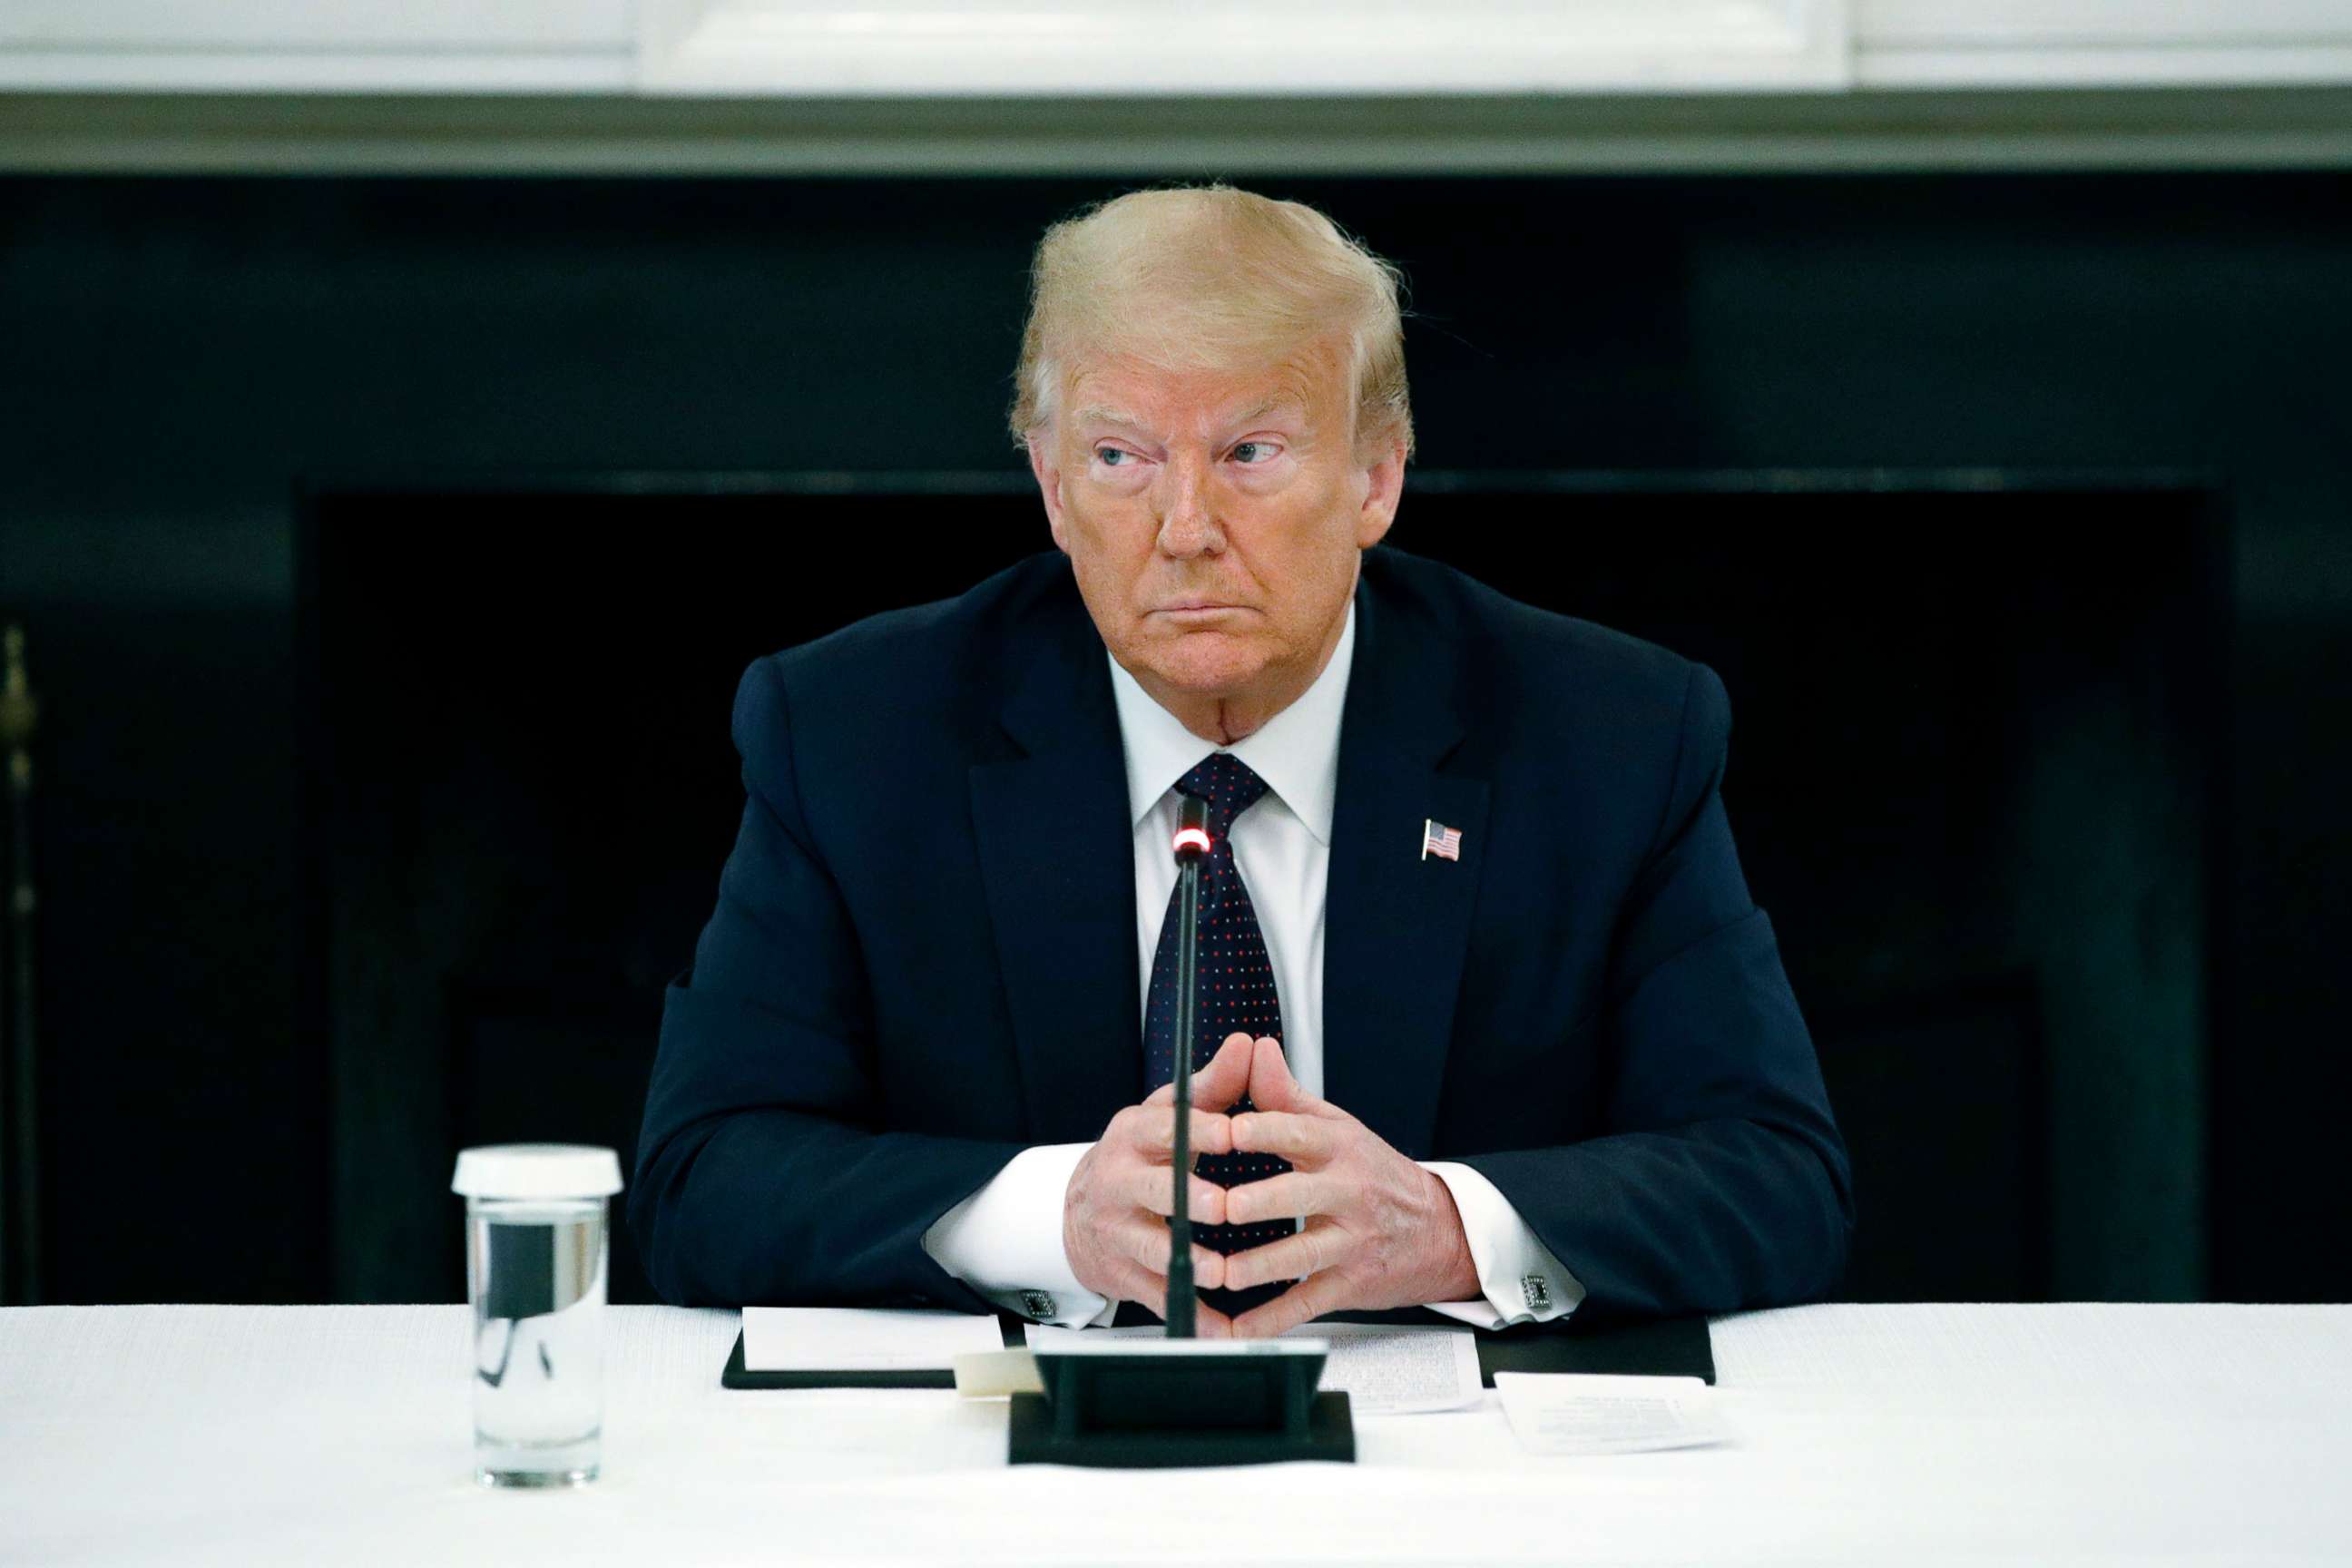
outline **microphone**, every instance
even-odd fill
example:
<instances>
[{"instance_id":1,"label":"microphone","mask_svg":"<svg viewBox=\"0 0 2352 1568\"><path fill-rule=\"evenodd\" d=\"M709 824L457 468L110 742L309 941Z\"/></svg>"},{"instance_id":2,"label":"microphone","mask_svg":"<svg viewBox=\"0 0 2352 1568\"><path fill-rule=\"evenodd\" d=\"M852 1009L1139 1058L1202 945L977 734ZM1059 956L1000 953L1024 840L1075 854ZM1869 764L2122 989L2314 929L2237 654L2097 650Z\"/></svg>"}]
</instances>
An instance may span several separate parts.
<instances>
[{"instance_id":1,"label":"microphone","mask_svg":"<svg viewBox=\"0 0 2352 1568\"><path fill-rule=\"evenodd\" d=\"M1185 796L1171 847L1177 861L1175 1037L1174 1106L1166 1338L1035 1350L1041 1392L1013 1394L1007 1455L1013 1464L1042 1462L1118 1468L1187 1467L1313 1459L1353 1462L1356 1444L1347 1393L1316 1391L1330 1347L1325 1340L1285 1339L1267 1342L1200 1342L1189 1208L1191 1080L1198 1023L1196 971L1202 864L1213 849L1206 803Z\"/></svg>"},{"instance_id":2,"label":"microphone","mask_svg":"<svg viewBox=\"0 0 2352 1568\"><path fill-rule=\"evenodd\" d=\"M1174 1031L1174 1123L1171 1156L1172 1198L1170 1223L1171 1254L1168 1274L1166 1331L1170 1339L1192 1339L1195 1333L1195 1289L1191 1252L1192 1230L1189 1210L1191 1076L1197 1026L1196 973L1200 868L1213 844L1207 828L1207 802L1187 795L1181 801L1179 826L1171 842L1178 867L1176 983Z\"/></svg>"}]
</instances>

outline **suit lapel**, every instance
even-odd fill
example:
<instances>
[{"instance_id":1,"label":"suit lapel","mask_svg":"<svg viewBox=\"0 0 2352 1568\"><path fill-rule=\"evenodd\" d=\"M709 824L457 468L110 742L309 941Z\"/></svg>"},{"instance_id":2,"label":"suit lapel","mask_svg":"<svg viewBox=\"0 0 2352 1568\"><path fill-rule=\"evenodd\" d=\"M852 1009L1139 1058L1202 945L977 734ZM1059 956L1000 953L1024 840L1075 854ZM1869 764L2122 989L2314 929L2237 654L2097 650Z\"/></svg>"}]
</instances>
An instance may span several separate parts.
<instances>
[{"instance_id":1,"label":"suit lapel","mask_svg":"<svg viewBox=\"0 0 2352 1568\"><path fill-rule=\"evenodd\" d=\"M1039 609L1045 623L1034 657L1013 679L1001 722L1024 754L1011 760L974 764L970 771L971 801L987 902L1021 1067L1031 1142L1092 1141L1114 1110L1141 1099L1142 1079L1132 844L1124 761L1105 653L1073 585Z\"/></svg>"},{"instance_id":2,"label":"suit lapel","mask_svg":"<svg viewBox=\"0 0 2352 1568\"><path fill-rule=\"evenodd\" d=\"M1397 606L1382 605L1370 560L1357 598L1357 641L1343 721L1326 906L1324 1015L1325 1098L1356 1116L1409 1158L1429 1158L1480 868L1493 847L1486 836L1488 788L1485 780L1438 771L1462 737L1456 669L1450 642L1433 636L1409 640ZM1463 833L1458 862L1420 855L1424 825L1430 818Z\"/></svg>"}]
</instances>

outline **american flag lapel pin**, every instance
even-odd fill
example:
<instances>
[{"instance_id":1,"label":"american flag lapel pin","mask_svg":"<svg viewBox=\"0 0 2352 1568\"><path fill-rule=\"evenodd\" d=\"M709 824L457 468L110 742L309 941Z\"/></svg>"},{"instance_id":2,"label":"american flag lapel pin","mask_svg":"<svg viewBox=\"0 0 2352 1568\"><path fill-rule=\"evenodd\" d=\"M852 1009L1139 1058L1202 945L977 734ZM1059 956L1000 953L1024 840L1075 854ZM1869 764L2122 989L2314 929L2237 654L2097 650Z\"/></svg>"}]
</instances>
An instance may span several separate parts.
<instances>
[{"instance_id":1,"label":"american flag lapel pin","mask_svg":"<svg viewBox=\"0 0 2352 1568\"><path fill-rule=\"evenodd\" d=\"M1433 854L1445 859L1459 862L1463 832L1459 829L1447 826L1433 819L1425 819L1420 857L1424 861Z\"/></svg>"}]
</instances>

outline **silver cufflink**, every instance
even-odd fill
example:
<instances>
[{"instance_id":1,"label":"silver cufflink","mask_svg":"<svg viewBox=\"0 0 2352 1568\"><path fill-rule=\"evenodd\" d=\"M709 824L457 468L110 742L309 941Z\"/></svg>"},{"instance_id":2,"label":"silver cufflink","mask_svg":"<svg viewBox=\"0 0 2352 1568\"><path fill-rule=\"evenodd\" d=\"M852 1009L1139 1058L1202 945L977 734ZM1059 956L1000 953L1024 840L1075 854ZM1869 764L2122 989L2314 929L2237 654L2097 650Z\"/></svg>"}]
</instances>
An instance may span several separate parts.
<instances>
[{"instance_id":1,"label":"silver cufflink","mask_svg":"<svg viewBox=\"0 0 2352 1568\"><path fill-rule=\"evenodd\" d=\"M1547 1279L1543 1276L1530 1275L1523 1278L1520 1283L1528 1310L1541 1312L1550 1307L1550 1294Z\"/></svg>"},{"instance_id":2,"label":"silver cufflink","mask_svg":"<svg viewBox=\"0 0 2352 1568\"><path fill-rule=\"evenodd\" d=\"M1037 1290L1026 1290L1021 1295L1024 1312L1034 1320L1048 1320L1056 1316L1056 1303L1051 1294Z\"/></svg>"}]
</instances>

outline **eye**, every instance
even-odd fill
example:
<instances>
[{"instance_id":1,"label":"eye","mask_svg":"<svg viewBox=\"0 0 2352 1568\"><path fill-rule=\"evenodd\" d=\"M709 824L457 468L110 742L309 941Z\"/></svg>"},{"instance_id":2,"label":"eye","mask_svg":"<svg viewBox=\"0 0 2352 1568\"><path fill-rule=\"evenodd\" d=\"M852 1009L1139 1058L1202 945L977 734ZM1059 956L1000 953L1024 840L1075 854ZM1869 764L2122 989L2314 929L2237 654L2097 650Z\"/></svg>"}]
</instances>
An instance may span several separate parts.
<instances>
[{"instance_id":1,"label":"eye","mask_svg":"<svg viewBox=\"0 0 2352 1568\"><path fill-rule=\"evenodd\" d=\"M1231 455L1246 465L1254 465L1252 454L1265 453L1268 460L1279 451L1272 443L1260 440L1248 440L1237 444Z\"/></svg>"}]
</instances>

